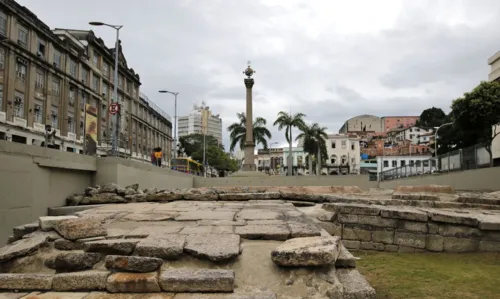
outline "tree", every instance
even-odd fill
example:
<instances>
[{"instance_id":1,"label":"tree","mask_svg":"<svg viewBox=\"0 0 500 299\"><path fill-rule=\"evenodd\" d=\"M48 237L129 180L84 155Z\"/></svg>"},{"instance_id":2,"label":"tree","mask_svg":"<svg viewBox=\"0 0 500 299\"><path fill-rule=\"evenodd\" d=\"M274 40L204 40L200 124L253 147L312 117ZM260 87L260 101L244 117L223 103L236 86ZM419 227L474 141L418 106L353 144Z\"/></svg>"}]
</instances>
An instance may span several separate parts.
<instances>
[{"instance_id":1,"label":"tree","mask_svg":"<svg viewBox=\"0 0 500 299\"><path fill-rule=\"evenodd\" d=\"M470 92L464 94L464 96L453 101L452 106L452 115L455 125L461 132L462 137L466 137L468 144L472 142L482 144L490 155L490 165L493 166L493 160L491 148L492 141L496 136L500 134L500 129L496 126L500 124L500 82L482 82Z\"/></svg>"},{"instance_id":2,"label":"tree","mask_svg":"<svg viewBox=\"0 0 500 299\"><path fill-rule=\"evenodd\" d=\"M322 161L325 161L327 157L326 140L328 136L326 132L328 128L324 127L320 127L318 123L313 123L315 124L309 125L304 124L300 129L302 132L297 136L296 140L302 139L303 143L304 150L308 155L308 162L309 174L312 175L313 156L316 156L316 174L321 176L321 167Z\"/></svg>"},{"instance_id":3,"label":"tree","mask_svg":"<svg viewBox=\"0 0 500 299\"><path fill-rule=\"evenodd\" d=\"M188 157L192 157L193 153L203 148L203 134L191 134L189 135L180 137L179 142L185 153ZM214 137L210 135L205 135L205 143L207 147L210 146L222 147L222 145L219 145L218 140Z\"/></svg>"},{"instance_id":4,"label":"tree","mask_svg":"<svg viewBox=\"0 0 500 299\"><path fill-rule=\"evenodd\" d=\"M289 144L289 154L287 158L288 160L287 164L288 166L288 175L291 176L293 175L293 166L292 143L293 140L292 135L292 131L293 127L302 128L300 127L306 126L303 119L306 115L302 113L297 113L294 115L289 114L283 111L282 111L277 114L278 117L272 126L278 126L278 130L282 131L282 129L286 128L285 135L286 139Z\"/></svg>"},{"instance_id":5,"label":"tree","mask_svg":"<svg viewBox=\"0 0 500 299\"><path fill-rule=\"evenodd\" d=\"M227 129L230 134L230 141L231 139L230 149L231 153L235 148L238 143L240 148L240 149L244 149L246 138L246 118L245 113L236 113L240 121L230 125ZM253 140L255 144L262 144L265 150L268 148L267 139L270 139L272 135L266 127L267 121L261 117L257 117L253 123Z\"/></svg>"},{"instance_id":6,"label":"tree","mask_svg":"<svg viewBox=\"0 0 500 299\"><path fill-rule=\"evenodd\" d=\"M442 109L434 107L426 109L421 113L419 120L417 121L415 126L422 128L429 129L436 127L438 127L443 124L447 122L448 122L448 117L444 112Z\"/></svg>"}]
</instances>

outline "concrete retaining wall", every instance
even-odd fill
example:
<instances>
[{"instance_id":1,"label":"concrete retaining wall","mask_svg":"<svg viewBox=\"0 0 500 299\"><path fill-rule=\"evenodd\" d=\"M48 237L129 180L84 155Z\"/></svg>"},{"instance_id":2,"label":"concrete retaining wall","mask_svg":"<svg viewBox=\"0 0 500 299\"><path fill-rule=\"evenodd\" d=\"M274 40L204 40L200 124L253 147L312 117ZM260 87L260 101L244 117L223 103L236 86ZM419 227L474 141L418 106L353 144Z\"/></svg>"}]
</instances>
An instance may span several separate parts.
<instances>
[{"instance_id":1,"label":"concrete retaining wall","mask_svg":"<svg viewBox=\"0 0 500 299\"><path fill-rule=\"evenodd\" d=\"M65 205L65 198L72 193L80 192L93 183L93 175L96 170L96 163L95 158L66 152L34 146L29 146L0 140L0 244L5 243L13 227L37 220L39 216L47 215L47 208Z\"/></svg>"},{"instance_id":2,"label":"concrete retaining wall","mask_svg":"<svg viewBox=\"0 0 500 299\"><path fill-rule=\"evenodd\" d=\"M399 186L418 185L428 185L432 184L441 185L449 185L453 187L457 190L474 191L485 191L489 192L496 191L500 191L499 176L500 178L500 167L495 167L493 168L487 168L464 171L454 172L436 175L420 176L380 182L380 188L394 189Z\"/></svg>"},{"instance_id":3,"label":"concrete retaining wall","mask_svg":"<svg viewBox=\"0 0 500 299\"><path fill-rule=\"evenodd\" d=\"M231 186L235 187L252 186L324 186L359 186L361 189L366 190L378 187L378 182L369 180L368 176L364 175L347 175L343 176L282 176L236 177L212 178L194 177L194 188L207 187L227 187Z\"/></svg>"},{"instance_id":4,"label":"concrete retaining wall","mask_svg":"<svg viewBox=\"0 0 500 299\"><path fill-rule=\"evenodd\" d=\"M319 223L331 233L341 236L344 245L349 249L359 249L398 252L421 252L425 251L438 252L500 252L500 222L497 217L491 217L478 213L455 213L443 210L431 210L413 209L409 207L397 207L373 206L350 204L325 204L324 209L334 213L331 223Z\"/></svg>"}]
</instances>

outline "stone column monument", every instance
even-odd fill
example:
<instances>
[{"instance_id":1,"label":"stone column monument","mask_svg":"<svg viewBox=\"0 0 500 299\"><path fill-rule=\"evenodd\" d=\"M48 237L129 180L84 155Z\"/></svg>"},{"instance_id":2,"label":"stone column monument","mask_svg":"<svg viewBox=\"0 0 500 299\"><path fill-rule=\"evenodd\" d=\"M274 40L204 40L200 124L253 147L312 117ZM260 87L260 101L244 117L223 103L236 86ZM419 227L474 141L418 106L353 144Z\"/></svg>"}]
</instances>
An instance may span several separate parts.
<instances>
[{"instance_id":1,"label":"stone column monument","mask_svg":"<svg viewBox=\"0 0 500 299\"><path fill-rule=\"evenodd\" d=\"M256 171L256 166L254 162L254 153L255 145L253 135L253 124L252 101L252 89L254 84L254 80L251 76L256 72L251 68L249 60L247 69L243 73L248 77L244 79L244 83L246 88L246 137L244 155L244 163L242 167L242 171Z\"/></svg>"}]
</instances>

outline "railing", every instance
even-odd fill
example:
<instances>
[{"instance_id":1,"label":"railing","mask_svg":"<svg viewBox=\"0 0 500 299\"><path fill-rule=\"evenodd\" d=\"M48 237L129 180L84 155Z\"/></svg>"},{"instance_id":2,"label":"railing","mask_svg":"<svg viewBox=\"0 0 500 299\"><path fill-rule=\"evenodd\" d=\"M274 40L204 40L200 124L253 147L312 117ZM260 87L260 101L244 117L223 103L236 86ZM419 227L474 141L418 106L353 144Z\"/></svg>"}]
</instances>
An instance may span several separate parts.
<instances>
[{"instance_id":1,"label":"railing","mask_svg":"<svg viewBox=\"0 0 500 299\"><path fill-rule=\"evenodd\" d=\"M171 122L172 122L172 119L170 115L165 112L154 103L155 102L150 101L146 95L142 93L140 93L140 98L144 100L151 108L157 112L166 119Z\"/></svg>"},{"instance_id":2,"label":"railing","mask_svg":"<svg viewBox=\"0 0 500 299\"><path fill-rule=\"evenodd\" d=\"M490 155L482 145L476 145L471 147L452 151L442 155L439 155L437 158L433 157L426 160L417 160L412 164L394 168L383 171L378 174L381 181L417 176L437 174L444 173L490 167Z\"/></svg>"}]
</instances>

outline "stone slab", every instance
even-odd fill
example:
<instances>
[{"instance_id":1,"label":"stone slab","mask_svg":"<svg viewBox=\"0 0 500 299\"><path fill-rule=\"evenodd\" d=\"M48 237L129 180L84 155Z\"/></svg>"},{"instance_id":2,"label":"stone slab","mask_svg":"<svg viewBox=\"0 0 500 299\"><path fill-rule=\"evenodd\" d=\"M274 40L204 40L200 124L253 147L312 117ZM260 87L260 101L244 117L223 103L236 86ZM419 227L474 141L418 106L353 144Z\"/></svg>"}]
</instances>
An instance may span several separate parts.
<instances>
[{"instance_id":1,"label":"stone slab","mask_svg":"<svg viewBox=\"0 0 500 299\"><path fill-rule=\"evenodd\" d=\"M28 292L24 293L18 292L8 292L10 293L4 292L0 292L0 298L3 299L19 299L28 295L30 294Z\"/></svg>"},{"instance_id":2,"label":"stone slab","mask_svg":"<svg viewBox=\"0 0 500 299\"><path fill-rule=\"evenodd\" d=\"M155 257L163 259L175 259L181 255L183 251L186 240L186 235L179 235L171 234L169 235L163 235L156 237L149 237L140 241L135 248L134 255L150 257Z\"/></svg>"},{"instance_id":3,"label":"stone slab","mask_svg":"<svg viewBox=\"0 0 500 299\"><path fill-rule=\"evenodd\" d=\"M241 238L248 239L276 240L283 241L288 239L290 235L290 231L288 227L283 225L277 225L273 226L269 225L247 225L245 226L235 227L235 233L241 236Z\"/></svg>"},{"instance_id":4,"label":"stone slab","mask_svg":"<svg viewBox=\"0 0 500 299\"><path fill-rule=\"evenodd\" d=\"M339 253L337 258L335 262L335 267L340 268L356 268L356 259L345 247L342 243L339 243Z\"/></svg>"},{"instance_id":5,"label":"stone slab","mask_svg":"<svg viewBox=\"0 0 500 299\"><path fill-rule=\"evenodd\" d=\"M3 262L32 253L39 249L42 245L46 243L46 237L41 235L30 238L27 238L19 240L15 242L0 248L0 263Z\"/></svg>"},{"instance_id":6,"label":"stone slab","mask_svg":"<svg viewBox=\"0 0 500 299\"><path fill-rule=\"evenodd\" d=\"M320 227L315 224L314 222L310 221L300 221L302 222L295 221L291 221L289 222L288 223L288 227L290 231L290 237L292 238L305 237L320 236L320 231L321 231Z\"/></svg>"},{"instance_id":7,"label":"stone slab","mask_svg":"<svg viewBox=\"0 0 500 299\"><path fill-rule=\"evenodd\" d=\"M163 259L148 257L133 256L129 256L107 255L105 261L105 267L109 269L117 271L146 273L155 271L160 268L163 263Z\"/></svg>"},{"instance_id":8,"label":"stone slab","mask_svg":"<svg viewBox=\"0 0 500 299\"><path fill-rule=\"evenodd\" d=\"M125 220L136 221L140 222L145 221L162 221L173 220L178 214L179 213L175 213L171 212L173 213L131 213L127 215L123 218Z\"/></svg>"},{"instance_id":9,"label":"stone slab","mask_svg":"<svg viewBox=\"0 0 500 299\"><path fill-rule=\"evenodd\" d=\"M336 269L336 273L339 280L343 287L344 298L362 299L376 299L376 293L374 289L370 285L366 279L360 274L358 270L351 268L340 268Z\"/></svg>"},{"instance_id":10,"label":"stone slab","mask_svg":"<svg viewBox=\"0 0 500 299\"><path fill-rule=\"evenodd\" d=\"M54 247L59 250L83 250L85 246L85 244L80 242L67 240L65 239L59 239L54 242Z\"/></svg>"},{"instance_id":11,"label":"stone slab","mask_svg":"<svg viewBox=\"0 0 500 299\"><path fill-rule=\"evenodd\" d=\"M276 294L271 292L265 291L256 290L249 292L239 292L231 294L209 294L205 293L205 294L198 293L196 294L180 293L175 296L175 299L276 299L278 298Z\"/></svg>"},{"instance_id":12,"label":"stone slab","mask_svg":"<svg viewBox=\"0 0 500 299\"><path fill-rule=\"evenodd\" d=\"M237 257L241 251L240 244L241 240L239 235L231 234L205 234L201 235L188 235L186 239L186 243L184 247L184 251L198 257L205 258L215 262L227 260Z\"/></svg>"},{"instance_id":13,"label":"stone slab","mask_svg":"<svg viewBox=\"0 0 500 299\"><path fill-rule=\"evenodd\" d=\"M90 270L88 271L76 272L62 273L56 274L53 279L52 289L55 291L89 291L104 290L106 287L107 279L111 272L106 271L94 270Z\"/></svg>"},{"instance_id":14,"label":"stone slab","mask_svg":"<svg viewBox=\"0 0 500 299\"><path fill-rule=\"evenodd\" d=\"M125 238L145 238L151 235L151 236L167 234L175 234L180 232L184 227L183 223L177 225L177 222L173 222L172 225L150 226L142 226L134 229L125 235Z\"/></svg>"},{"instance_id":15,"label":"stone slab","mask_svg":"<svg viewBox=\"0 0 500 299\"><path fill-rule=\"evenodd\" d=\"M78 219L78 217L73 215L68 215L70 216L47 216L39 217L39 225L42 231L49 231L54 229L57 223L64 220L73 219Z\"/></svg>"},{"instance_id":16,"label":"stone slab","mask_svg":"<svg viewBox=\"0 0 500 299\"><path fill-rule=\"evenodd\" d=\"M89 217L88 218L70 219L57 222L55 226L55 230L62 236L66 239L70 240L74 240L93 237L106 236L108 231L102 226L101 222L96 219Z\"/></svg>"},{"instance_id":17,"label":"stone slab","mask_svg":"<svg viewBox=\"0 0 500 299\"><path fill-rule=\"evenodd\" d=\"M339 254L339 249L340 237L323 237L312 237L289 239L272 251L271 256L273 262L281 266L291 266L295 267L300 266L316 266L327 265L335 262Z\"/></svg>"},{"instance_id":18,"label":"stone slab","mask_svg":"<svg viewBox=\"0 0 500 299\"><path fill-rule=\"evenodd\" d=\"M224 211L220 212L214 211L191 211L189 212L183 212L178 215L180 216L175 217L176 222L177 221L187 221L208 220L233 220L236 213L234 212Z\"/></svg>"},{"instance_id":19,"label":"stone slab","mask_svg":"<svg viewBox=\"0 0 500 299\"><path fill-rule=\"evenodd\" d=\"M382 207L381 210L381 216L385 218L390 218L408 220L414 221L427 222L429 217L425 211L418 210L413 208L399 207Z\"/></svg>"},{"instance_id":20,"label":"stone slab","mask_svg":"<svg viewBox=\"0 0 500 299\"><path fill-rule=\"evenodd\" d=\"M440 210L434 209L430 211L430 218L432 221L446 223L466 225L468 226L477 227L479 223L478 219L472 215L465 213L457 213L452 211Z\"/></svg>"},{"instance_id":21,"label":"stone slab","mask_svg":"<svg viewBox=\"0 0 500 299\"><path fill-rule=\"evenodd\" d=\"M101 257L99 253L77 252L60 253L52 259L47 259L45 263L47 267L61 271L74 271L83 270L91 268L100 261Z\"/></svg>"},{"instance_id":22,"label":"stone slab","mask_svg":"<svg viewBox=\"0 0 500 299\"><path fill-rule=\"evenodd\" d=\"M20 291L29 290L33 291L38 290L50 290L52 286L53 276L52 274L32 274L10 273L0 273L0 290L22 290Z\"/></svg>"},{"instance_id":23,"label":"stone slab","mask_svg":"<svg viewBox=\"0 0 500 299\"><path fill-rule=\"evenodd\" d=\"M282 212L278 211L268 211L261 209L243 209L237 214L236 215L236 219L251 220L267 220L284 219L284 216Z\"/></svg>"},{"instance_id":24,"label":"stone slab","mask_svg":"<svg viewBox=\"0 0 500 299\"><path fill-rule=\"evenodd\" d=\"M13 237L17 239L19 239L23 237L23 236L31 233L39 229L39 223L37 222L33 223L32 223L19 226L13 228Z\"/></svg>"},{"instance_id":25,"label":"stone slab","mask_svg":"<svg viewBox=\"0 0 500 299\"><path fill-rule=\"evenodd\" d=\"M85 251L90 252L95 252L113 255L129 255L133 252L137 244L143 239L111 239L107 240L102 240L90 242L85 243Z\"/></svg>"},{"instance_id":26,"label":"stone slab","mask_svg":"<svg viewBox=\"0 0 500 299\"><path fill-rule=\"evenodd\" d=\"M137 294L117 293L113 294L101 292L93 292L88 295L85 299L173 299L175 295L176 294L170 293L145 293Z\"/></svg>"},{"instance_id":27,"label":"stone slab","mask_svg":"<svg viewBox=\"0 0 500 299\"><path fill-rule=\"evenodd\" d=\"M23 299L84 299L90 293L86 292L49 292L43 293L39 292L35 292L23 297L20 298ZM4 299L3 298L0 293L0 298Z\"/></svg>"},{"instance_id":28,"label":"stone slab","mask_svg":"<svg viewBox=\"0 0 500 299\"><path fill-rule=\"evenodd\" d=\"M219 194L219 199L223 201L239 201L256 200L277 199L281 198L281 194L278 192L267 192L265 193L223 193Z\"/></svg>"},{"instance_id":29,"label":"stone slab","mask_svg":"<svg viewBox=\"0 0 500 299\"><path fill-rule=\"evenodd\" d=\"M162 289L168 292L232 292L234 289L235 272L231 270L217 269L198 269L180 268L178 269L169 269L165 270L160 273L159 282Z\"/></svg>"},{"instance_id":30,"label":"stone slab","mask_svg":"<svg viewBox=\"0 0 500 299\"><path fill-rule=\"evenodd\" d=\"M158 273L155 272L151 273L133 273L119 272L113 274L109 276L107 280L107 284L106 288L108 292L113 293L144 293L159 292L161 291L160 287L158 283Z\"/></svg>"}]
</instances>

